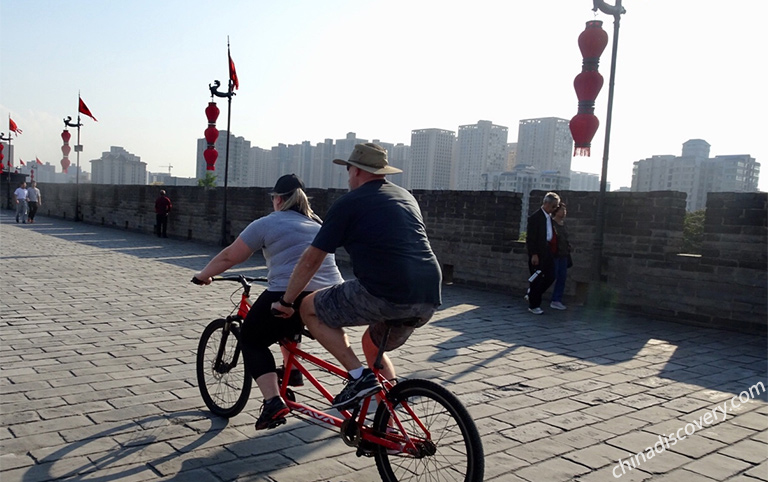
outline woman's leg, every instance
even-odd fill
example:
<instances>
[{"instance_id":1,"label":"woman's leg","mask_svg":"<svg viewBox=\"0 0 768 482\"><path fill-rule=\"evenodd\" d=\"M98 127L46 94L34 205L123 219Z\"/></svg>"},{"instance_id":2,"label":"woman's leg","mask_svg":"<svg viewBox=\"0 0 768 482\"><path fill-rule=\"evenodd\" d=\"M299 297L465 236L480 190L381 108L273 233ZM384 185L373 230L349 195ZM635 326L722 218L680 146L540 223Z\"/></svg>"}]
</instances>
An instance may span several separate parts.
<instances>
[{"instance_id":1,"label":"woman's leg","mask_svg":"<svg viewBox=\"0 0 768 482\"><path fill-rule=\"evenodd\" d=\"M283 292L264 291L253 304L243 324L241 339L243 351L243 358L249 371L266 399L276 396L279 391L275 360L270 349L271 345L300 331L302 325L297 315L289 319L277 318L271 314L271 304L279 299Z\"/></svg>"},{"instance_id":2,"label":"woman's leg","mask_svg":"<svg viewBox=\"0 0 768 482\"><path fill-rule=\"evenodd\" d=\"M564 294L567 274L567 257L558 257L554 259L555 269L555 283L551 302L561 302Z\"/></svg>"}]
</instances>

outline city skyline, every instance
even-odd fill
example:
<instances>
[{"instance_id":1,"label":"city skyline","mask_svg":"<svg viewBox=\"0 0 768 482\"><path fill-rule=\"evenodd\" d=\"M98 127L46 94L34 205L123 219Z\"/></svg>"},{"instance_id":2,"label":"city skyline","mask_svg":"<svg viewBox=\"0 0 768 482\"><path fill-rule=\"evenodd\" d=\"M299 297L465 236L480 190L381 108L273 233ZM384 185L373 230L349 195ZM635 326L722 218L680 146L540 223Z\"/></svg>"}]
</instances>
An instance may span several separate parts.
<instances>
[{"instance_id":1,"label":"city skyline","mask_svg":"<svg viewBox=\"0 0 768 482\"><path fill-rule=\"evenodd\" d=\"M241 86L232 102L232 134L251 140L251 145L267 149L278 144L320 143L326 138L340 139L351 131L363 138L410 145L411 130L440 129L458 132L459 126L486 120L510 129L509 142L515 142L520 119L547 117L571 118L578 109L572 82L582 65L576 41L587 20L598 19L612 39L613 18L592 12L590 0L553 0L545 7L527 2L480 1L471 3L346 1L312 2L225 2L212 13L209 4L197 1L106 3L83 0L56 2L4 0L0 6L0 34L4 44L15 46L2 52L0 118L10 114L24 133L14 138L15 160L39 158L60 168L62 118L77 115L78 91L99 122L83 116L81 168L114 146L121 146L140 157L151 172L164 172L173 164L173 176L195 177L196 145L207 124L203 111L209 100L208 83L227 80L226 40L228 35ZM656 155L679 155L684 141L705 138L712 146L712 155L749 154L761 163L766 152L760 122L767 103L751 47L760 44L759 12L767 8L755 0L739 4L752 14L736 21L722 21L722 8L713 2L623 1L628 14L622 16L608 179L614 189L630 185L633 162ZM592 157L573 157L572 170L599 173L602 161L611 46L601 55L600 70L606 81L595 106L601 125L592 143ZM226 99L217 99L222 112L216 127L226 128ZM758 187L765 192L768 183L764 175Z\"/></svg>"}]
</instances>

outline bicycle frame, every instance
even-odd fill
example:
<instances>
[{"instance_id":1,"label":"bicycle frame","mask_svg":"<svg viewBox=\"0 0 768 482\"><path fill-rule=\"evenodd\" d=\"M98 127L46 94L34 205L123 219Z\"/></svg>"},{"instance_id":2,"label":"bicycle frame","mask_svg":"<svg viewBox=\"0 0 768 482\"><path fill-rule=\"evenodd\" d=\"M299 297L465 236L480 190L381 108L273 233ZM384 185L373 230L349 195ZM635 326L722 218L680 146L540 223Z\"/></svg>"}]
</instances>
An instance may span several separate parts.
<instances>
[{"instance_id":1,"label":"bicycle frame","mask_svg":"<svg viewBox=\"0 0 768 482\"><path fill-rule=\"evenodd\" d=\"M313 408L305 404L290 400L286 393L289 387L289 377L285 376L280 386L280 394L289 408L308 417L317 422L341 429L346 421L353 420L360 436L360 440L384 447L389 450L395 450L415 454L419 453L415 438L408 435L397 415L392 404L387 398L386 393L393 387L392 383L381 376L377 368L372 368L384 388L379 392L364 399L361 406L359 406L351 413L347 410L341 410L342 418L337 417L324 411ZM330 404L334 397L322 384L301 362L302 360L342 378L347 379L347 371L306 352L299 348L296 341L285 340L280 344L290 353L285 362L285 373L289 373L292 368L298 369L303 375ZM374 395L378 395L379 402L386 405L391 417L400 432L383 434L366 425L365 421ZM423 431L425 439L430 440L430 433L406 403L400 404Z\"/></svg>"},{"instance_id":2,"label":"bicycle frame","mask_svg":"<svg viewBox=\"0 0 768 482\"><path fill-rule=\"evenodd\" d=\"M384 378L377 367L371 368L383 386L382 390L364 399L361 406L356 407L351 414L348 410L340 410L341 418L293 400L288 396L289 384L289 376L284 377L279 388L280 395L290 409L312 419L313 421L344 430L344 424L354 422L353 427L346 426L349 435L359 434L360 441L415 456L421 452L417 444L420 440L408 434L386 394L394 385ZM302 360L343 379L347 379L347 371L337 366L306 352L298 347L298 342L291 340L284 340L279 343L290 353L285 361L285 371L286 375L294 368L298 369L311 384L330 404L335 398L301 362ZM397 432L380 433L364 423L374 396L386 406ZM241 280L244 289L237 310L237 314L228 316L225 321L233 322L238 326L247 315L252 304L250 297L250 285ZM423 432L423 440L431 440L431 434L406 402L402 402L401 406ZM238 363L240 345L238 341L233 364ZM219 352L218 361L222 358ZM226 343L222 343L221 351Z\"/></svg>"}]
</instances>

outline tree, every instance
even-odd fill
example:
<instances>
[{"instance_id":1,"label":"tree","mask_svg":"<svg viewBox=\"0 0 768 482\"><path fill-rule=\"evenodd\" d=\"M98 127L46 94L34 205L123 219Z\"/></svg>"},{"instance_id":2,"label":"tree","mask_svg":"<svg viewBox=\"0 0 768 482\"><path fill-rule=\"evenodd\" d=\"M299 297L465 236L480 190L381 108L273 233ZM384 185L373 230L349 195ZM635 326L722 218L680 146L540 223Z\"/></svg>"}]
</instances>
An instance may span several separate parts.
<instances>
[{"instance_id":1,"label":"tree","mask_svg":"<svg viewBox=\"0 0 768 482\"><path fill-rule=\"evenodd\" d=\"M198 179L198 186L201 187L212 188L216 187L216 182L217 176L210 172L206 172L205 178Z\"/></svg>"},{"instance_id":2,"label":"tree","mask_svg":"<svg viewBox=\"0 0 768 482\"><path fill-rule=\"evenodd\" d=\"M689 254L701 254L701 246L703 238L705 215L706 211L703 209L698 211L686 213L684 220L683 233L683 239L682 252Z\"/></svg>"}]
</instances>

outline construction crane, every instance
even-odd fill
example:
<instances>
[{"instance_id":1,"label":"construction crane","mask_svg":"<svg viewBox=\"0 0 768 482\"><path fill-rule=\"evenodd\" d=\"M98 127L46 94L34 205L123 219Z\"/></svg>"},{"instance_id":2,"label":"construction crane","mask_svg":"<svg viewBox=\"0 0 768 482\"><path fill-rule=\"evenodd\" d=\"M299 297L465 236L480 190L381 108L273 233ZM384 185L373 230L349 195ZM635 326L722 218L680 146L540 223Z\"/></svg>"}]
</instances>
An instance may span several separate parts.
<instances>
[{"instance_id":1,"label":"construction crane","mask_svg":"<svg viewBox=\"0 0 768 482\"><path fill-rule=\"evenodd\" d=\"M168 170L168 174L171 175L171 170L173 166L169 164L170 165L164 166L159 166L162 168L166 168L167 166Z\"/></svg>"}]
</instances>

